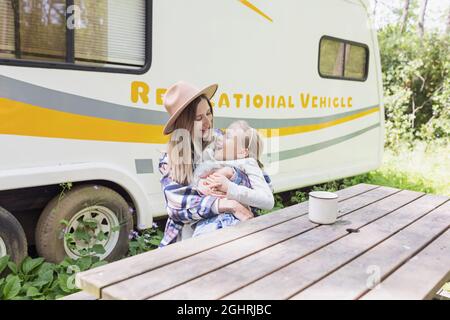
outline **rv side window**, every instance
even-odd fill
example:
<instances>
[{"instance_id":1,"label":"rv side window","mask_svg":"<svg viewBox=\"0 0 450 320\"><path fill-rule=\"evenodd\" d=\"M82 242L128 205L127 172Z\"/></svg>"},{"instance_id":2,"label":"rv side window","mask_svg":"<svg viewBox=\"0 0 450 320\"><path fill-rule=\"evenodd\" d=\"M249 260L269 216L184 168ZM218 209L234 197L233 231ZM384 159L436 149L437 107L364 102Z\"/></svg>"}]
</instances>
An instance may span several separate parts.
<instances>
[{"instance_id":1,"label":"rv side window","mask_svg":"<svg viewBox=\"0 0 450 320\"><path fill-rule=\"evenodd\" d=\"M55 0L51 1L43 0L0 0L0 63L4 64L89 70L140 73L149 65L149 23L146 18L150 9L151 0Z\"/></svg>"},{"instance_id":2,"label":"rv side window","mask_svg":"<svg viewBox=\"0 0 450 320\"><path fill-rule=\"evenodd\" d=\"M65 44L65 0L53 1L52 6L46 7L36 1L28 1L0 0L0 24L3 30L0 34L0 57L26 60L28 59L44 61L65 61L66 49Z\"/></svg>"},{"instance_id":3,"label":"rv side window","mask_svg":"<svg viewBox=\"0 0 450 320\"><path fill-rule=\"evenodd\" d=\"M322 37L319 48L319 73L322 77L327 78L351 80L364 81L367 79L368 65L368 48L366 45L344 40L328 37Z\"/></svg>"}]
</instances>

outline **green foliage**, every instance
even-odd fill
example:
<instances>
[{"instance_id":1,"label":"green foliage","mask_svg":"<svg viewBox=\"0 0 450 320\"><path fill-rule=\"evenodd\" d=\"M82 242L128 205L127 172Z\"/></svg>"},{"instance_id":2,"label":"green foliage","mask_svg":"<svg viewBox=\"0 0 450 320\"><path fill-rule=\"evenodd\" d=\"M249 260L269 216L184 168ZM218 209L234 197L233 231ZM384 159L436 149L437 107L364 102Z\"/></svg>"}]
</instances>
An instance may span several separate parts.
<instances>
[{"instance_id":1,"label":"green foliage","mask_svg":"<svg viewBox=\"0 0 450 320\"><path fill-rule=\"evenodd\" d=\"M106 261L100 260L99 256L105 253L105 249L102 243L108 237L100 230L97 219L80 219L75 230L68 230L69 221L62 220L64 240L67 246L78 253L81 258L73 259L66 257L60 264L46 263L42 257L34 259L27 257L18 265L11 261L9 256L0 258L0 274L5 271L11 272L6 278L0 278L0 300L51 300L60 298L78 291L74 283L76 273L92 269L107 263ZM145 252L157 248L164 233L154 224L153 228L145 230L140 233L133 231L133 237L130 241L129 256ZM112 232L120 232L120 226L116 226Z\"/></svg>"},{"instance_id":2,"label":"green foliage","mask_svg":"<svg viewBox=\"0 0 450 320\"><path fill-rule=\"evenodd\" d=\"M103 245L95 244L88 250L84 252L86 255L75 260L67 257L64 261L59 264L46 263L43 258L32 259L28 257L18 266L13 262L9 260L9 255L0 259L0 273L4 270L8 268L11 273L5 278L0 278L0 300L51 300L60 298L79 291L74 285L75 273L89 270L108 263L99 259L98 255L104 253ZM162 231L154 228L143 231L130 241L130 247L129 256L135 255L141 253L157 248L161 240L163 235ZM83 230L76 236L78 240L91 241L92 236ZM90 237L85 237L87 233Z\"/></svg>"},{"instance_id":3,"label":"green foliage","mask_svg":"<svg viewBox=\"0 0 450 320\"><path fill-rule=\"evenodd\" d=\"M61 191L59 195L59 201L65 196L65 192L71 190L73 186L73 183L71 182L66 182L64 183L60 183Z\"/></svg>"},{"instance_id":4,"label":"green foliage","mask_svg":"<svg viewBox=\"0 0 450 320\"><path fill-rule=\"evenodd\" d=\"M19 266L10 260L10 256L6 256L0 259L0 271L8 265L10 273L6 278L0 278L0 300L54 300L79 291L75 286L74 282L76 273L97 267L107 263L96 257L86 257L75 260L67 258L59 264L45 262L43 258L39 258L33 259L29 257L25 258Z\"/></svg>"},{"instance_id":5,"label":"green foliage","mask_svg":"<svg viewBox=\"0 0 450 320\"><path fill-rule=\"evenodd\" d=\"M153 228L144 230L139 233L134 231L131 236L132 240L131 238L129 245L129 252L128 256L132 256L152 250L158 248L159 245L163 237L163 232L157 228L157 224L154 224Z\"/></svg>"},{"instance_id":6,"label":"green foliage","mask_svg":"<svg viewBox=\"0 0 450 320\"><path fill-rule=\"evenodd\" d=\"M407 144L411 146L414 139L419 139L425 141L444 138L448 141L450 137L450 82L449 78L450 62L449 42L450 38L449 34L427 33L421 39L414 30L401 33L398 25L390 25L379 31L378 36L383 76L383 83L385 99L386 133L386 147L395 148L401 144Z\"/></svg>"},{"instance_id":7,"label":"green foliage","mask_svg":"<svg viewBox=\"0 0 450 320\"><path fill-rule=\"evenodd\" d=\"M67 228L64 231L64 240L68 248L77 253L80 257L91 256L98 256L103 254L106 252L102 244L107 238L106 234L100 230L99 223L96 219L80 219L77 226L75 230L67 230ZM68 223L68 222L64 220L60 222L67 227ZM110 232L119 232L118 230L114 231L114 230Z\"/></svg>"},{"instance_id":8,"label":"green foliage","mask_svg":"<svg viewBox=\"0 0 450 320\"><path fill-rule=\"evenodd\" d=\"M274 194L274 198L275 202L274 207L272 210L259 210L258 213L260 215L264 215L277 210L282 209L285 207L283 198L282 197L280 194Z\"/></svg>"}]
</instances>

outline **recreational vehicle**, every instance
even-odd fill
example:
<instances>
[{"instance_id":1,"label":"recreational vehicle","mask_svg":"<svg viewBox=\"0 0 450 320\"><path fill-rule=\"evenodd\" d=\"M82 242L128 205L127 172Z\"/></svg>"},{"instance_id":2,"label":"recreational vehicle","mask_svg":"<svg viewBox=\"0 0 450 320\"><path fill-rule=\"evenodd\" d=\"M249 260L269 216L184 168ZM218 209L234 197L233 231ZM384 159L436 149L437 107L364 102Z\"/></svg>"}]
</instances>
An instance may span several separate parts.
<instances>
[{"instance_id":1,"label":"recreational vehicle","mask_svg":"<svg viewBox=\"0 0 450 320\"><path fill-rule=\"evenodd\" d=\"M367 172L380 166L384 142L384 116L380 60L376 32L371 26L367 0L154 0L0 0L0 256L9 255L17 262L26 255L28 246L34 245L39 255L57 263L66 256L76 259L85 253L86 246L75 236L66 241L84 223L94 221L93 234L104 249L97 254L108 260L119 259L127 250L131 229L150 229L155 218L166 215L157 163L168 139L161 131L168 117L162 104L167 87L181 79L201 87L217 82L220 88L213 99L214 127L223 129L234 120L243 119L262 133L265 144L264 159L276 193Z\"/></svg>"}]
</instances>

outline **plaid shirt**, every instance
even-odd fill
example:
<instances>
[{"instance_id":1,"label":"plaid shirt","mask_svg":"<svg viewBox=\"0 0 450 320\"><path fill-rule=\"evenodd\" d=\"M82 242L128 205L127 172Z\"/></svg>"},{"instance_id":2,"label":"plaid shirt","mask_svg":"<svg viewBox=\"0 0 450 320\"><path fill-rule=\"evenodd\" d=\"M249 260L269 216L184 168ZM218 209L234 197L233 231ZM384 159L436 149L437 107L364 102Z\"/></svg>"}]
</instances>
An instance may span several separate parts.
<instances>
[{"instance_id":1,"label":"plaid shirt","mask_svg":"<svg viewBox=\"0 0 450 320\"><path fill-rule=\"evenodd\" d=\"M165 199L167 211L169 217L166 226L163 239L160 244L160 248L178 241L178 236L181 235L181 230L185 224L213 217L217 215L212 208L217 198L213 196L202 196L193 188L189 185L182 185L175 182L169 177L169 172L167 172L168 158L167 153L164 153L160 159L159 164L159 169L162 175L161 182L163 192ZM237 168L234 168L235 172L232 182L251 188L250 182L246 174Z\"/></svg>"}]
</instances>

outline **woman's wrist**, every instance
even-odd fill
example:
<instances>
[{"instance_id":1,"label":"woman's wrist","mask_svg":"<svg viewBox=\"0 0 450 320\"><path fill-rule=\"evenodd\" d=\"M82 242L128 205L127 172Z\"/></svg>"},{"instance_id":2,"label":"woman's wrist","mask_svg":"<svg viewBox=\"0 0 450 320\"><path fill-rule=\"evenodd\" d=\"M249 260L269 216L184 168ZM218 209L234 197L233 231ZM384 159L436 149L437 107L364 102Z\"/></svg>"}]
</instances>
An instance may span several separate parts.
<instances>
[{"instance_id":1,"label":"woman's wrist","mask_svg":"<svg viewBox=\"0 0 450 320\"><path fill-rule=\"evenodd\" d=\"M236 205L236 201L227 199L225 198L220 198L222 199L218 199L218 211L221 213L229 212L234 213L235 211Z\"/></svg>"}]
</instances>

